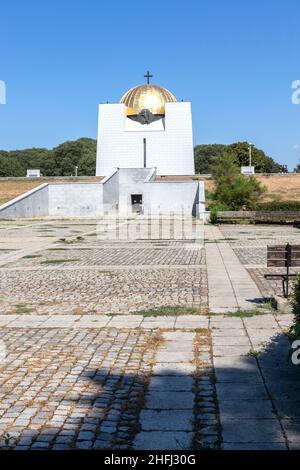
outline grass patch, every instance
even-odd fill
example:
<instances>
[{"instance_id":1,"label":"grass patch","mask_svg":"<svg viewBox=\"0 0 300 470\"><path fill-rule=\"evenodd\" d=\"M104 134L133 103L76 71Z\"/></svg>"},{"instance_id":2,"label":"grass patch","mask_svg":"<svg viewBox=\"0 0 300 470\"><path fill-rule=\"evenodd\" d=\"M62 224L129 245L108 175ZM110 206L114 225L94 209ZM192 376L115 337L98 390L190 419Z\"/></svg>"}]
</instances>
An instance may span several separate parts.
<instances>
[{"instance_id":1,"label":"grass patch","mask_svg":"<svg viewBox=\"0 0 300 470\"><path fill-rule=\"evenodd\" d=\"M34 309L29 307L28 308L26 304L16 304L15 307L15 312L13 313L20 314L24 314L29 313L33 311L34 311Z\"/></svg>"},{"instance_id":2,"label":"grass patch","mask_svg":"<svg viewBox=\"0 0 300 470\"><path fill-rule=\"evenodd\" d=\"M186 315L199 315L200 313L199 309L200 308L175 306L176 307L169 306L165 306L167 307L162 307L155 309L144 310L133 312L133 314L137 315L141 315L145 317L169 316Z\"/></svg>"},{"instance_id":3,"label":"grass patch","mask_svg":"<svg viewBox=\"0 0 300 470\"><path fill-rule=\"evenodd\" d=\"M259 351L252 349L247 353L248 358L249 357L254 357L254 358L258 357L259 353Z\"/></svg>"},{"instance_id":4,"label":"grass patch","mask_svg":"<svg viewBox=\"0 0 300 470\"><path fill-rule=\"evenodd\" d=\"M73 237L72 239L60 238L57 243L72 244L79 242L85 239L81 236L78 236L74 239Z\"/></svg>"},{"instance_id":5,"label":"grass patch","mask_svg":"<svg viewBox=\"0 0 300 470\"><path fill-rule=\"evenodd\" d=\"M266 298L266 301L260 304L260 305L253 309L249 310L240 310L240 309L225 314L225 316L234 317L244 318L256 316L265 315L271 313L273 314L276 313L272 301L268 301Z\"/></svg>"},{"instance_id":6,"label":"grass patch","mask_svg":"<svg viewBox=\"0 0 300 470\"><path fill-rule=\"evenodd\" d=\"M68 251L68 248L58 247L56 248L50 248L46 251Z\"/></svg>"},{"instance_id":7,"label":"grass patch","mask_svg":"<svg viewBox=\"0 0 300 470\"><path fill-rule=\"evenodd\" d=\"M60 264L64 263L80 261L80 259L48 259L50 260L41 261L40 265L41 264Z\"/></svg>"},{"instance_id":8,"label":"grass patch","mask_svg":"<svg viewBox=\"0 0 300 470\"><path fill-rule=\"evenodd\" d=\"M41 257L41 255L37 255L31 254L33 255L27 255L22 257L22 259L32 259Z\"/></svg>"},{"instance_id":9,"label":"grass patch","mask_svg":"<svg viewBox=\"0 0 300 470\"><path fill-rule=\"evenodd\" d=\"M256 309L254 310L239 310L232 312L226 313L226 316L233 317L245 318L250 317L256 316L263 315L267 314L267 312L263 310Z\"/></svg>"},{"instance_id":10,"label":"grass patch","mask_svg":"<svg viewBox=\"0 0 300 470\"><path fill-rule=\"evenodd\" d=\"M8 197L9 198L0 198L0 205L4 204L12 199Z\"/></svg>"}]
</instances>

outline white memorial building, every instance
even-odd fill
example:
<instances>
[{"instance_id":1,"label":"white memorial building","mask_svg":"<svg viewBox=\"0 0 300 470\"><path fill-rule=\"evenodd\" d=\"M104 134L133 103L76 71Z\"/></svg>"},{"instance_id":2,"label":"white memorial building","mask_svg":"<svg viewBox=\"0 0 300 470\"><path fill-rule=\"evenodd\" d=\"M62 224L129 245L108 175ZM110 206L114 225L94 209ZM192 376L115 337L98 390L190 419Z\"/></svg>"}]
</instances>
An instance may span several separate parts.
<instances>
[{"instance_id":1,"label":"white memorial building","mask_svg":"<svg viewBox=\"0 0 300 470\"><path fill-rule=\"evenodd\" d=\"M201 217L205 210L204 182L195 179L192 124L191 102L177 101L173 94L164 87L148 83L151 75L147 72L147 83L133 87L123 95L118 103L99 104L96 174L100 180L95 182L49 183L43 184L0 207L0 217L9 217L62 216L67 217L97 217L114 212L125 214L158 214L171 213L186 214Z\"/></svg>"},{"instance_id":2,"label":"white memorial building","mask_svg":"<svg viewBox=\"0 0 300 470\"><path fill-rule=\"evenodd\" d=\"M99 109L98 138L97 161L96 175L109 175L116 167L125 168L156 168L157 175L194 175L194 160L192 126L191 102L178 102L171 92L161 86L149 84L136 86L125 93L118 104L100 104Z\"/></svg>"}]
</instances>

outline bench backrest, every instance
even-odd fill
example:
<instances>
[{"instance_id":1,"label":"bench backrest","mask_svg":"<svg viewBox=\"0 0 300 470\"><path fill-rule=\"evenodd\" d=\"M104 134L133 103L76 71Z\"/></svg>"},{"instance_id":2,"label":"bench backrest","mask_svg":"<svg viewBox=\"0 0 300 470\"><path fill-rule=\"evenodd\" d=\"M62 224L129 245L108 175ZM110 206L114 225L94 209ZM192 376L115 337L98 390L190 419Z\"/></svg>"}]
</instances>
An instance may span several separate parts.
<instances>
[{"instance_id":1,"label":"bench backrest","mask_svg":"<svg viewBox=\"0 0 300 470\"><path fill-rule=\"evenodd\" d=\"M273 245L267 246L267 267L300 267L300 245L295 245L287 244L285 245Z\"/></svg>"}]
</instances>

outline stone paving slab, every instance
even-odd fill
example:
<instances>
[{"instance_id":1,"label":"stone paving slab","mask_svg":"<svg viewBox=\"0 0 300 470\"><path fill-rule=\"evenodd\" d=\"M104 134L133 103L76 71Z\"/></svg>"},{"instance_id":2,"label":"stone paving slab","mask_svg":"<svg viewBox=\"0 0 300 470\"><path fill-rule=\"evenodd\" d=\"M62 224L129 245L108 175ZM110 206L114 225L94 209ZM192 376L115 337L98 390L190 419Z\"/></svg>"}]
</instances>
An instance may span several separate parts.
<instances>
[{"instance_id":1,"label":"stone paving slab","mask_svg":"<svg viewBox=\"0 0 300 470\"><path fill-rule=\"evenodd\" d=\"M216 383L217 394L220 401L237 400L263 399L267 400L268 396L264 387L263 383L250 384L248 383L234 383L234 386L230 383Z\"/></svg>"},{"instance_id":2,"label":"stone paving slab","mask_svg":"<svg viewBox=\"0 0 300 470\"><path fill-rule=\"evenodd\" d=\"M216 357L219 356L223 357L234 356L238 357L241 356L248 356L249 354L250 349L251 349L249 345L232 345L234 346L226 345L216 345L214 348L214 354Z\"/></svg>"},{"instance_id":3,"label":"stone paving slab","mask_svg":"<svg viewBox=\"0 0 300 470\"><path fill-rule=\"evenodd\" d=\"M194 352L192 351L181 351L175 352L172 347L172 351L166 350L165 349L158 352L156 356L156 361L159 363L185 363L193 361L194 357Z\"/></svg>"},{"instance_id":4,"label":"stone paving slab","mask_svg":"<svg viewBox=\"0 0 300 470\"><path fill-rule=\"evenodd\" d=\"M15 320L19 318L21 316L19 315L0 315L0 327L6 326L11 323Z\"/></svg>"},{"instance_id":5,"label":"stone paving slab","mask_svg":"<svg viewBox=\"0 0 300 470\"><path fill-rule=\"evenodd\" d=\"M271 402L269 400L261 399L230 399L225 401L221 400L219 404L220 411L222 415L222 421L224 422L231 419L275 419L274 413Z\"/></svg>"},{"instance_id":6,"label":"stone paving slab","mask_svg":"<svg viewBox=\"0 0 300 470\"><path fill-rule=\"evenodd\" d=\"M231 443L235 442L240 443L253 443L268 442L273 444L277 442L286 443L280 426L277 420L273 419L230 419L226 420L222 419L222 434L224 443Z\"/></svg>"},{"instance_id":7,"label":"stone paving slab","mask_svg":"<svg viewBox=\"0 0 300 470\"><path fill-rule=\"evenodd\" d=\"M287 400L282 398L283 397L277 397L274 401L276 409L278 410L279 415L283 417L284 418L291 419L300 420L300 399ZM300 441L300 433L298 437L299 439L299 443Z\"/></svg>"},{"instance_id":8,"label":"stone paving slab","mask_svg":"<svg viewBox=\"0 0 300 470\"><path fill-rule=\"evenodd\" d=\"M228 367L224 366L223 362L220 366L215 360L215 367L216 365L215 371L216 379L218 383L227 382L232 384L232 387L235 387L235 383L249 383L253 384L258 383L262 383L262 378L258 367L253 367L252 369L244 368L240 368Z\"/></svg>"},{"instance_id":9,"label":"stone paving slab","mask_svg":"<svg viewBox=\"0 0 300 470\"><path fill-rule=\"evenodd\" d=\"M122 315L118 315L112 317L108 325L109 327L122 328L137 328L142 325L141 324L143 320L143 317L139 315L132 316L126 315L127 316Z\"/></svg>"},{"instance_id":10,"label":"stone paving slab","mask_svg":"<svg viewBox=\"0 0 300 470\"><path fill-rule=\"evenodd\" d=\"M143 431L136 437L135 442L135 449L138 450L188 450L192 448L192 442L193 434L194 433L190 432L175 431L171 432L154 431L146 432L148 431Z\"/></svg>"},{"instance_id":11,"label":"stone paving slab","mask_svg":"<svg viewBox=\"0 0 300 470\"><path fill-rule=\"evenodd\" d=\"M192 418L190 410L163 410L159 411L153 410L143 409L140 414L140 424L143 431L155 430L160 431L192 431Z\"/></svg>"},{"instance_id":12,"label":"stone paving slab","mask_svg":"<svg viewBox=\"0 0 300 470\"><path fill-rule=\"evenodd\" d=\"M158 392L164 390L167 392L191 392L194 386L194 378L191 376L184 376L178 375L180 376L153 376L148 387L148 391L153 391Z\"/></svg>"},{"instance_id":13,"label":"stone paving slab","mask_svg":"<svg viewBox=\"0 0 300 470\"><path fill-rule=\"evenodd\" d=\"M67 315L56 315L55 317L53 316L50 317L41 325L45 328L51 327L54 328L60 327L64 328L68 328L72 327L75 323L75 322L80 320L82 317L79 315L65 316Z\"/></svg>"},{"instance_id":14,"label":"stone paving slab","mask_svg":"<svg viewBox=\"0 0 300 470\"><path fill-rule=\"evenodd\" d=\"M38 328L41 324L45 323L45 317L42 315L37 315L33 316L29 315L19 315L21 316L9 323L10 328L11 327L18 328Z\"/></svg>"},{"instance_id":15,"label":"stone paving slab","mask_svg":"<svg viewBox=\"0 0 300 470\"><path fill-rule=\"evenodd\" d=\"M288 450L287 446L286 446L285 442L278 442L274 443L266 442L258 442L242 443L238 442L226 443L226 442L222 444L222 449L226 451L227 450L234 450L239 451L237 450L246 451L269 451Z\"/></svg>"},{"instance_id":16,"label":"stone paving slab","mask_svg":"<svg viewBox=\"0 0 300 470\"><path fill-rule=\"evenodd\" d=\"M208 328L209 322L209 320L207 316L194 315L183 315L181 316L176 317L175 328L189 328L193 329L200 328Z\"/></svg>"},{"instance_id":17,"label":"stone paving slab","mask_svg":"<svg viewBox=\"0 0 300 470\"><path fill-rule=\"evenodd\" d=\"M236 336L213 336L213 345L216 346L231 346L229 347L236 346L246 346L250 347L250 342L249 338L245 335L240 335Z\"/></svg>"},{"instance_id":18,"label":"stone paving slab","mask_svg":"<svg viewBox=\"0 0 300 470\"><path fill-rule=\"evenodd\" d=\"M223 328L222 326L218 327L214 326L211 331L212 337L214 339L218 337L225 337L232 338L243 337L247 336L245 331L244 328L233 328L235 329L227 328Z\"/></svg>"},{"instance_id":19,"label":"stone paving slab","mask_svg":"<svg viewBox=\"0 0 300 470\"><path fill-rule=\"evenodd\" d=\"M141 432L136 435L134 442L134 448L141 448L142 444L146 449L153 448L153 435L144 431L159 431L162 435L162 442L169 445L172 448L189 448L192 438L192 432L194 429L194 415L195 397L193 388L194 384L195 365L191 362L178 362L178 358L174 352L173 346L178 344L182 339L186 344L193 343L196 333L184 332L178 331L165 331L163 334L163 340L156 354L156 362L152 369L152 374L145 400L145 404L140 414L140 424ZM179 444L178 439L174 443L175 437L171 437L171 433L175 433L177 437L185 438ZM189 349L188 357L193 360L193 355ZM177 433L182 430L189 433L186 435ZM166 360L169 362L159 362L159 360ZM181 350L180 357L184 354ZM167 349L171 346L171 352ZM163 345L164 350L160 351ZM163 444L159 444L160 449ZM166 435L164 438L164 431Z\"/></svg>"},{"instance_id":20,"label":"stone paving slab","mask_svg":"<svg viewBox=\"0 0 300 470\"><path fill-rule=\"evenodd\" d=\"M219 357L214 355L213 359L214 365L216 369L223 369L224 371L228 370L229 375L231 371L257 371L258 367L257 363L256 358L252 357L240 356L234 357L230 356L224 357Z\"/></svg>"},{"instance_id":21,"label":"stone paving slab","mask_svg":"<svg viewBox=\"0 0 300 470\"><path fill-rule=\"evenodd\" d=\"M156 363L153 368L152 370L152 374L154 375L171 376L177 376L181 374L184 375L193 375L194 373L194 366L189 362L183 362L181 363L171 363L173 364L165 363Z\"/></svg>"},{"instance_id":22,"label":"stone paving slab","mask_svg":"<svg viewBox=\"0 0 300 470\"><path fill-rule=\"evenodd\" d=\"M110 316L90 315L83 315L76 323L72 324L71 328L102 328L107 326L111 319L111 317Z\"/></svg>"},{"instance_id":23,"label":"stone paving slab","mask_svg":"<svg viewBox=\"0 0 300 470\"><path fill-rule=\"evenodd\" d=\"M185 409L192 410L194 406L194 393L190 392L182 391L160 391L156 390L154 394L152 389L150 389L150 393L146 395L145 408L147 409L170 410L181 410Z\"/></svg>"},{"instance_id":24,"label":"stone paving slab","mask_svg":"<svg viewBox=\"0 0 300 470\"><path fill-rule=\"evenodd\" d=\"M145 317L143 321L142 326L144 328L174 328L176 319L175 317Z\"/></svg>"},{"instance_id":25,"label":"stone paving slab","mask_svg":"<svg viewBox=\"0 0 300 470\"><path fill-rule=\"evenodd\" d=\"M230 317L226 317L223 315L215 315L211 317L210 322L210 326L211 328L232 329L243 329L243 323L241 319L239 318Z\"/></svg>"},{"instance_id":26,"label":"stone paving slab","mask_svg":"<svg viewBox=\"0 0 300 470\"><path fill-rule=\"evenodd\" d=\"M255 283L247 271L242 265L234 251L227 242L217 243L206 243L207 274L208 278L209 302L209 308L211 312L221 312L228 313L229 309L235 310L239 308L247 310L255 308L255 304L261 300L261 294ZM223 237L218 228L214 226L205 226L205 237L216 241Z\"/></svg>"}]
</instances>

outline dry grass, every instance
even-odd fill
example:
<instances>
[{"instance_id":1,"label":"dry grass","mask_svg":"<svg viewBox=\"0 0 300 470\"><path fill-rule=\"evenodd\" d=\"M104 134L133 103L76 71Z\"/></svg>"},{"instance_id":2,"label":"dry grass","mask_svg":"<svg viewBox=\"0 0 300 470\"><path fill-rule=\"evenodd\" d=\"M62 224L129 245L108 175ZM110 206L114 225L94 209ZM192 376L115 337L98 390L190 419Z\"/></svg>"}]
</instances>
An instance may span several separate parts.
<instances>
[{"instance_id":1,"label":"dry grass","mask_svg":"<svg viewBox=\"0 0 300 470\"><path fill-rule=\"evenodd\" d=\"M275 197L283 200L296 201L300 201L300 174L295 174L287 175L281 174L283 175L269 176L258 176L257 178L267 189L267 193L263 196L263 201L270 201Z\"/></svg>"},{"instance_id":2,"label":"dry grass","mask_svg":"<svg viewBox=\"0 0 300 470\"><path fill-rule=\"evenodd\" d=\"M257 175L256 177L267 189L267 191L262 198L260 202L267 202L271 201L275 198L284 201L300 201L300 173L298 174L289 174L291 175L284 174L280 175L260 176ZM215 181L211 180L205 180L205 190L212 191L215 185Z\"/></svg>"},{"instance_id":3,"label":"dry grass","mask_svg":"<svg viewBox=\"0 0 300 470\"><path fill-rule=\"evenodd\" d=\"M49 183L76 182L91 182L100 181L102 177L88 177L90 178L81 179L75 180L77 179L69 180L71 179L40 178L33 180L32 179L26 180L22 179L18 180L0 180L0 205L26 192L31 190L40 185L45 183Z\"/></svg>"}]
</instances>

